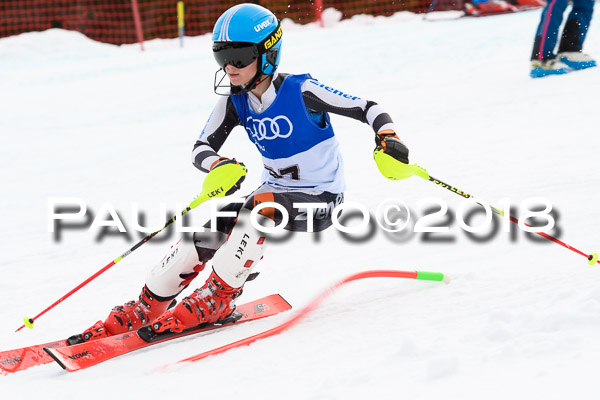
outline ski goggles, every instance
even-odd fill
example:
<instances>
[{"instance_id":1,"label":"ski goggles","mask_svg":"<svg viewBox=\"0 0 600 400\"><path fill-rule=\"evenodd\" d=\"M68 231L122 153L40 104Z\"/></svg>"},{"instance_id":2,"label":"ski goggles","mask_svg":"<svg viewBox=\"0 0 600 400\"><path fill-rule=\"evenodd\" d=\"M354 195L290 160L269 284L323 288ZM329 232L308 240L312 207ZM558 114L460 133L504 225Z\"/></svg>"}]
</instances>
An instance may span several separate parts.
<instances>
[{"instance_id":1,"label":"ski goggles","mask_svg":"<svg viewBox=\"0 0 600 400\"><path fill-rule=\"evenodd\" d=\"M215 59L220 67L224 69L227 64L231 65L237 68L243 68L249 65L259 57L257 45L253 43L243 42L213 42L213 52Z\"/></svg>"}]
</instances>

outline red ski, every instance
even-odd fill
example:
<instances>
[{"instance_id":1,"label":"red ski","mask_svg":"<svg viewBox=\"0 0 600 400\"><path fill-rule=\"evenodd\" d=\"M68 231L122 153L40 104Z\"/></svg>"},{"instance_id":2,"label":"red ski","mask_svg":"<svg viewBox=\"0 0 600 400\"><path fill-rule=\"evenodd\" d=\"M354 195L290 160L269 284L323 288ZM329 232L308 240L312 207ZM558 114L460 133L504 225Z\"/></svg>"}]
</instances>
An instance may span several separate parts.
<instances>
[{"instance_id":1,"label":"red ski","mask_svg":"<svg viewBox=\"0 0 600 400\"><path fill-rule=\"evenodd\" d=\"M26 347L18 349L10 350L0 352L0 375L5 375L27 369L34 366L46 364L52 362L53 360L44 350L44 348L48 348L63 347L67 345L66 339L57 341L36 345Z\"/></svg>"},{"instance_id":2,"label":"red ski","mask_svg":"<svg viewBox=\"0 0 600 400\"><path fill-rule=\"evenodd\" d=\"M47 353L63 368L69 371L76 371L133 351L170 340L231 325L250 321L271 316L290 309L291 305L278 294L274 294L245 304L237 306L234 317L230 320L219 324L203 324L180 333L155 334L149 326L141 328L139 330L71 346L44 348Z\"/></svg>"}]
</instances>

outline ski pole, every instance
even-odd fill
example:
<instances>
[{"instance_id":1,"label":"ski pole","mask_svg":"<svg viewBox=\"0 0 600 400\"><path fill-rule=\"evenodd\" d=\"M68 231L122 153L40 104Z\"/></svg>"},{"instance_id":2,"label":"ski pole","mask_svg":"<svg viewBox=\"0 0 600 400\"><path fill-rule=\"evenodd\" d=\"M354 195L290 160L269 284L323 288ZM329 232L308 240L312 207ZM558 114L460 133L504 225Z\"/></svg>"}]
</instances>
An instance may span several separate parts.
<instances>
[{"instance_id":1,"label":"ski pole","mask_svg":"<svg viewBox=\"0 0 600 400\"><path fill-rule=\"evenodd\" d=\"M442 273L438 272L416 271L380 270L370 270L357 273L349 276L336 283L324 291L303 308L294 316L283 323L269 330L263 332L212 350L207 351L181 360L176 363L194 362L210 356L223 353L231 349L248 345L258 340L276 335L288 329L309 313L318 307L320 303L338 288L346 283L358 280L370 278L403 278L419 280L436 281L443 282L447 284L450 282L450 278ZM173 364L163 366L163 369L167 368Z\"/></svg>"},{"instance_id":2,"label":"ski pole","mask_svg":"<svg viewBox=\"0 0 600 400\"><path fill-rule=\"evenodd\" d=\"M407 165L407 170L411 173L431 182L456 194L465 198L473 198L475 197L463 191L444 182L429 175L429 172L416 164ZM534 232L539 235L560 245L582 256L586 257L590 266L600 263L598 253L587 254L544 232ZM505 216L505 212L493 206L490 206L492 210L501 216ZM518 225L520 220L508 214L509 219ZM525 223L523 224L530 227L531 225Z\"/></svg>"},{"instance_id":3,"label":"ski pole","mask_svg":"<svg viewBox=\"0 0 600 400\"><path fill-rule=\"evenodd\" d=\"M224 197L229 190L247 173L247 169L236 167L237 164L227 164L220 167L220 175L211 177L209 173L203 183L202 193L181 212L182 216L206 201L214 197ZM49 306L33 318L25 317L23 325L18 328L15 333L26 327L33 330L34 321L69 297L83 287L133 252L165 229L177 219L177 215L170 218L161 229L148 235L135 245L115 259Z\"/></svg>"}]
</instances>

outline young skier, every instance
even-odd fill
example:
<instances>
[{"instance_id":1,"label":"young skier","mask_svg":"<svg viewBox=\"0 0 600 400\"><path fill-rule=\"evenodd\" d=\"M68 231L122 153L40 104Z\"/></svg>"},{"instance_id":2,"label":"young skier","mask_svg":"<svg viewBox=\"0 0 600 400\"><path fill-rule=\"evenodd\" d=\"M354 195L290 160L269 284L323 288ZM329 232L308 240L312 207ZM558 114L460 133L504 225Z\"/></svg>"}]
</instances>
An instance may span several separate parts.
<instances>
[{"instance_id":1,"label":"young skier","mask_svg":"<svg viewBox=\"0 0 600 400\"><path fill-rule=\"evenodd\" d=\"M168 330L176 332L205 323L219 323L235 317L233 300L241 294L244 284L263 255L266 236L251 226L250 211L260 203L275 202L284 207L290 217L285 229L292 231L307 231L306 209L293 208L293 203L320 203L324 206L313 213L313 231L322 231L332 224L329 210L342 203L345 186L341 156L328 113L343 115L369 124L375 133L377 165L386 177L394 178L395 171L408 163L408 149L397 137L392 119L379 105L318 82L309 75L290 75L276 72L281 57L282 33L280 22L269 10L255 4L241 4L230 8L217 20L213 33L213 53L221 72L229 78L230 85L222 86L215 75L215 91L226 90L214 109L193 149L192 161L197 168L216 177L226 171L245 168L234 159L222 157L218 153L234 127L241 125L261 155L264 166L262 185L245 198L245 202L228 204L223 211L236 211L237 218L217 218L216 232L194 233L192 242L180 240L148 274L139 299L114 308L105 321L100 321L82 333L71 337L68 343L73 344L130 331L152 323L152 329L159 333ZM169 310L176 296L189 285L211 259L212 270L204 285ZM264 227L274 226L282 221L282 213L275 208L263 208L259 214L259 223ZM242 178L230 192L239 189Z\"/></svg>"},{"instance_id":2,"label":"young skier","mask_svg":"<svg viewBox=\"0 0 600 400\"><path fill-rule=\"evenodd\" d=\"M537 78L557 74L564 74L574 70L579 70L596 66L596 61L582 51L583 46L593 13L594 0L573 0L573 8L569 14L563 30L558 50L558 57L554 53L564 12L568 4L568 0L548 0L542 12L541 19L537 29L531 59L530 77Z\"/></svg>"}]
</instances>

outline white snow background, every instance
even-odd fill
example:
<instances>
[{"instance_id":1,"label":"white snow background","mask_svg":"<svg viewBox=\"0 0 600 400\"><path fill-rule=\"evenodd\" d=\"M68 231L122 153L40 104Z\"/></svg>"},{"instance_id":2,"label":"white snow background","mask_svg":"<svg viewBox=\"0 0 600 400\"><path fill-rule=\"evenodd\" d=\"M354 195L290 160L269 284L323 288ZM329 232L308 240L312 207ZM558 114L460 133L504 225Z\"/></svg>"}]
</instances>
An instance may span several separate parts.
<instances>
[{"instance_id":1,"label":"white snow background","mask_svg":"<svg viewBox=\"0 0 600 400\"><path fill-rule=\"evenodd\" d=\"M280 292L295 308L279 316L146 349L72 374L52 364L0 378L1 398L167 398L322 399L394 398L415 399L598 398L600 366L600 267L589 267L585 258L554 243L532 242L520 230L513 241L502 231L480 244L469 239L454 218L437 220L450 226L451 243L424 241L423 234L410 234L402 240L376 226L368 239L349 241L332 228L318 236L302 234L268 247L257 280L247 284L239 303ZM171 239L148 243L35 322L35 329L14 333L25 315L32 317L140 240L131 223L131 204L137 202L152 224L164 223L158 209L162 201L173 214L199 194L204 175L190 164L191 149L217 99L212 87L215 67L209 35L187 38L182 49L177 39L147 41L145 53L136 45L115 46L94 42L75 32L51 30L0 39L0 256L0 349L5 350L70 336L105 318L112 307L137 297L149 268L162 257ZM599 171L600 123L600 68L532 81L528 75L532 42L540 10L502 16L431 22L405 12L390 18L358 17L322 28L285 23L281 72L310 73L326 85L382 104L397 124L399 137L411 148L410 157L437 178L495 204L507 197L514 206L529 197L546 197L559 213L560 239L585 252L600 251ZM332 120L344 157L347 182L346 201L364 204L373 214L383 199L403 199L415 213L412 222L424 212L418 202L431 196L444 200L455 213L463 199L418 177L392 183L381 176L373 160L374 134L366 124L333 115ZM355 282L339 290L299 324L277 336L196 363L160 371L157 367L263 331L283 322L325 288L349 274L370 269L431 270L451 275L452 284L396 279L373 279ZM96 241L97 231L65 230L59 243L47 229L49 197L80 197L96 215L105 202L117 209L135 241L112 235ZM261 159L242 129L237 127L220 154L242 160L250 170L240 194L247 194L260 184ZM584 50L600 58L600 27L593 21ZM192 213L202 221L209 215L206 203ZM207 271L192 286L201 286Z\"/></svg>"}]
</instances>

